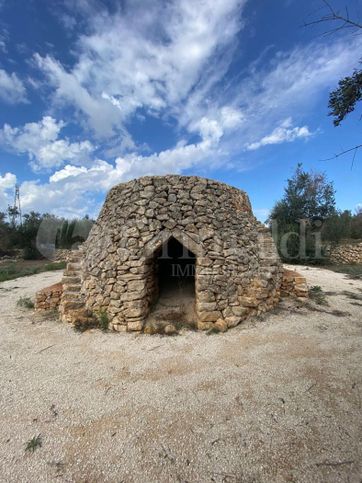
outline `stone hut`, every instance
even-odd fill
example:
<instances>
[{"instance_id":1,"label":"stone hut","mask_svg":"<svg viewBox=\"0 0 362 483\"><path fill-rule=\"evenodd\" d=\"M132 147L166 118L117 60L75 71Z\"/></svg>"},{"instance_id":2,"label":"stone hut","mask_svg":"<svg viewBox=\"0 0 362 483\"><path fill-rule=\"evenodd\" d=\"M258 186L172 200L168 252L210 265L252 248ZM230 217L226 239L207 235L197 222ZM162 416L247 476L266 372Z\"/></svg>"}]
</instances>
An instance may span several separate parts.
<instances>
[{"instance_id":1,"label":"stone hut","mask_svg":"<svg viewBox=\"0 0 362 483\"><path fill-rule=\"evenodd\" d=\"M107 313L111 328L118 331L146 331L147 324L154 313L162 318L182 319L180 307L199 329L209 329L215 326L222 330L235 326L248 316L262 313L270 309L279 301L282 273L282 267L269 231L254 217L247 193L219 182L198 177L170 175L166 176L148 176L117 185L110 190L99 216L86 242L68 264L63 279L63 292L60 308L63 320L74 322L85 311L92 312L103 311ZM166 306L166 313L160 309Z\"/></svg>"}]
</instances>

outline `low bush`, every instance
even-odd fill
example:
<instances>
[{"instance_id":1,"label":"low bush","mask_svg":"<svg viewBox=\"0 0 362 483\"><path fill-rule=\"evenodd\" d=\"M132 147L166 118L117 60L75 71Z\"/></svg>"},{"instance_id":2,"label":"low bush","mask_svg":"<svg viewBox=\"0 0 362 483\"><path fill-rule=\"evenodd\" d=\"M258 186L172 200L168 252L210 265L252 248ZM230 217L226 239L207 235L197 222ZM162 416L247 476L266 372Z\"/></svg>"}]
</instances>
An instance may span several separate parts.
<instances>
[{"instance_id":1,"label":"low bush","mask_svg":"<svg viewBox=\"0 0 362 483\"><path fill-rule=\"evenodd\" d=\"M34 308L34 304L32 300L28 297L20 297L18 301L17 302L17 306L20 307L30 309Z\"/></svg>"},{"instance_id":2,"label":"low bush","mask_svg":"<svg viewBox=\"0 0 362 483\"><path fill-rule=\"evenodd\" d=\"M42 445L42 440L41 435L36 435L38 436L35 436L30 440L26 443L25 447L25 451L28 452L34 452L36 449L41 447Z\"/></svg>"},{"instance_id":3,"label":"low bush","mask_svg":"<svg viewBox=\"0 0 362 483\"><path fill-rule=\"evenodd\" d=\"M320 305L328 305L327 298L326 300L326 295L322 289L319 285L313 285L309 290L309 295L311 299L315 302Z\"/></svg>"},{"instance_id":4,"label":"low bush","mask_svg":"<svg viewBox=\"0 0 362 483\"><path fill-rule=\"evenodd\" d=\"M109 318L107 312L103 310L101 310L96 315L99 328L104 332L108 331L109 323Z\"/></svg>"}]
</instances>

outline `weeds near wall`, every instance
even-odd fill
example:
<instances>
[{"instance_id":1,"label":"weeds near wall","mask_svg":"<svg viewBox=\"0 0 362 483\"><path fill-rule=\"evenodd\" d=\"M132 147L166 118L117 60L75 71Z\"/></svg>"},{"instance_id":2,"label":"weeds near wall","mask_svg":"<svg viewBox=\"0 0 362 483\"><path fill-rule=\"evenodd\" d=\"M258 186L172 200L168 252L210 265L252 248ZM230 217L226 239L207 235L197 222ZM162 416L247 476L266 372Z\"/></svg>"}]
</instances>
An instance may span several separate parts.
<instances>
[{"instance_id":1,"label":"weeds near wall","mask_svg":"<svg viewBox=\"0 0 362 483\"><path fill-rule=\"evenodd\" d=\"M108 331L109 323L109 318L107 312L104 310L102 310L97 313L97 320L99 328L104 332Z\"/></svg>"},{"instance_id":2,"label":"weeds near wall","mask_svg":"<svg viewBox=\"0 0 362 483\"><path fill-rule=\"evenodd\" d=\"M328 302L326 298L326 295L322 289L319 285L314 285L316 286L312 286L309 290L309 295L312 300L319 305L328 305Z\"/></svg>"},{"instance_id":3,"label":"weeds near wall","mask_svg":"<svg viewBox=\"0 0 362 483\"><path fill-rule=\"evenodd\" d=\"M34 308L34 304L32 300L28 297L20 297L18 301L17 302L17 306L23 308L29 309L33 309Z\"/></svg>"}]
</instances>

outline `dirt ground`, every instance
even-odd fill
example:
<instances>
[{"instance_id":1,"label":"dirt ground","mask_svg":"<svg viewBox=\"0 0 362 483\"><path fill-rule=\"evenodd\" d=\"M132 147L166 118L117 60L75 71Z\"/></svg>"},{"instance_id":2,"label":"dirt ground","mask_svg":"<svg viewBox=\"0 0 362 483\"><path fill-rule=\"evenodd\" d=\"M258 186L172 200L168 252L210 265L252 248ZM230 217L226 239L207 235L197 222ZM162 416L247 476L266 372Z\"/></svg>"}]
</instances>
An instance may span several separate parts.
<instances>
[{"instance_id":1,"label":"dirt ground","mask_svg":"<svg viewBox=\"0 0 362 483\"><path fill-rule=\"evenodd\" d=\"M328 305L304 304L287 299L271 314L250 321L224 334L209 335L191 331L175 337L108 333L93 330L82 334L50 317L38 317L30 310L18 308L16 303L20 296L34 296L35 291L60 280L61 272L44 273L0 283L0 481L13 482L304 482L362 482L362 282L328 270L299 268L311 285L320 285L327 294ZM26 443L39 434L43 445L32 453L24 451Z\"/></svg>"}]
</instances>

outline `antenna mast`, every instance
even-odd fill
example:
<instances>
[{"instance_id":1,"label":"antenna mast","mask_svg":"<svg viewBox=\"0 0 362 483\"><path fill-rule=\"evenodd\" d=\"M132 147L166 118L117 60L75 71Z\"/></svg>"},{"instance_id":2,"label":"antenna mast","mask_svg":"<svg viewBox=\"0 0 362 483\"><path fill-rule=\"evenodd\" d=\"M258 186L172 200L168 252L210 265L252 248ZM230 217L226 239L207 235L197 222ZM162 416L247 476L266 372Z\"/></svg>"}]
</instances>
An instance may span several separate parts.
<instances>
[{"instance_id":1,"label":"antenna mast","mask_svg":"<svg viewBox=\"0 0 362 483\"><path fill-rule=\"evenodd\" d=\"M11 219L13 226L17 224L22 225L22 217L20 199L20 189L18 184L15 185L14 203L13 207L9 207L9 208Z\"/></svg>"}]
</instances>

